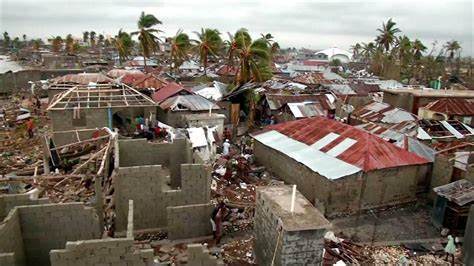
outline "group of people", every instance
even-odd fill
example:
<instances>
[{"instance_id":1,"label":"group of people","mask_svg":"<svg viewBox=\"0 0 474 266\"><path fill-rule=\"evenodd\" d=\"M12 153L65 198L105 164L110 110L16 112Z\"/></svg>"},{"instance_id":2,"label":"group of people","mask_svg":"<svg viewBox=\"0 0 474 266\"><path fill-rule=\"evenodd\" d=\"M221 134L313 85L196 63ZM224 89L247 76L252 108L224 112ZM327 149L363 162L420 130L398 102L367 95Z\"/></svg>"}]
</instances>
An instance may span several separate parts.
<instances>
[{"instance_id":1,"label":"group of people","mask_svg":"<svg viewBox=\"0 0 474 266\"><path fill-rule=\"evenodd\" d=\"M152 140L156 138L168 138L169 136L169 132L167 132L166 128L162 128L158 126L158 122L156 121L151 121L150 119L146 119L141 116L137 116L134 121L135 132L135 136L142 137L146 138L148 140Z\"/></svg>"}]
</instances>

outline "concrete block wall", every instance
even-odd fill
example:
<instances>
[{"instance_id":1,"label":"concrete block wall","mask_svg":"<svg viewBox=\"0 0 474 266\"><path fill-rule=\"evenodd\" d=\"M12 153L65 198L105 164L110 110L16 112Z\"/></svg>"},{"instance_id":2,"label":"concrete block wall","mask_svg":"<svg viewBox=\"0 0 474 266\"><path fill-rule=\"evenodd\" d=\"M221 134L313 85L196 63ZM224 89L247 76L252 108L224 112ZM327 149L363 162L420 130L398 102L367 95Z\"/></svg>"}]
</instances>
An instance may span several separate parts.
<instances>
[{"instance_id":1,"label":"concrete block wall","mask_svg":"<svg viewBox=\"0 0 474 266\"><path fill-rule=\"evenodd\" d=\"M116 204L116 225L117 231L125 231L127 226L128 204L129 200L133 200L134 204L134 225L135 229L143 229L162 228L168 226L166 208L171 207L195 204L207 204L210 200L210 170L206 165L186 164L181 165L182 181L183 186L178 190L171 190L165 183L165 175L160 165L121 167L118 168L114 186L115 190L114 196Z\"/></svg>"},{"instance_id":2,"label":"concrete block wall","mask_svg":"<svg viewBox=\"0 0 474 266\"><path fill-rule=\"evenodd\" d=\"M171 187L181 187L181 173L180 164L192 163L192 151L190 143L186 139L182 139L176 139L171 143L153 143L149 142L145 139L118 140L119 149L116 153L116 157L119 158L119 167L149 165L162 165L170 170Z\"/></svg>"},{"instance_id":3,"label":"concrete block wall","mask_svg":"<svg viewBox=\"0 0 474 266\"><path fill-rule=\"evenodd\" d=\"M324 241L323 237L330 225L328 221L324 219L318 211L317 219L306 214L295 214L295 217L289 216L287 212L281 210L281 206L277 206L276 198L281 197L280 193L275 194L275 198L265 195L257 190L257 197L254 221L255 245L255 252L258 265L270 265L275 257L274 265L319 265L322 260L322 253L324 245ZM311 204L297 191L297 202L305 201L306 209ZM308 223L299 223L304 220L308 220L312 225L308 227ZM315 208L311 207L310 212L317 212ZM289 198L286 202L289 208Z\"/></svg>"},{"instance_id":4,"label":"concrete block wall","mask_svg":"<svg viewBox=\"0 0 474 266\"><path fill-rule=\"evenodd\" d=\"M213 206L210 202L206 204L196 204L173 207L167 207L168 231L168 239L177 239L190 238L209 235L212 235L212 229L210 219L213 210Z\"/></svg>"},{"instance_id":5,"label":"concrete block wall","mask_svg":"<svg viewBox=\"0 0 474 266\"><path fill-rule=\"evenodd\" d=\"M49 250L54 249L63 248L67 241L72 241L90 239L97 239L101 237L102 231L100 227L98 217L94 208L90 207L86 207L81 203L68 203L64 204L50 204L16 207L19 212L21 229L27 265L49 265Z\"/></svg>"},{"instance_id":6,"label":"concrete block wall","mask_svg":"<svg viewBox=\"0 0 474 266\"><path fill-rule=\"evenodd\" d=\"M187 247L188 257L188 261L187 265L192 266L217 266L224 265L224 263L220 260L213 256L209 254L209 250L204 246L200 244L188 244Z\"/></svg>"},{"instance_id":7,"label":"concrete block wall","mask_svg":"<svg viewBox=\"0 0 474 266\"><path fill-rule=\"evenodd\" d=\"M437 154L434 159L433 166L432 175L430 185L430 195L433 200L436 196L434 192L433 193L433 188L444 185L450 183L452 178L454 167L454 161L450 161L448 157L442 154Z\"/></svg>"},{"instance_id":8,"label":"concrete block wall","mask_svg":"<svg viewBox=\"0 0 474 266\"><path fill-rule=\"evenodd\" d=\"M0 221L4 219L14 207L19 206L32 205L36 205L49 203L49 200L45 198L43 199L30 199L30 195L28 194L2 194L4 195L0 195Z\"/></svg>"},{"instance_id":9,"label":"concrete block wall","mask_svg":"<svg viewBox=\"0 0 474 266\"><path fill-rule=\"evenodd\" d=\"M26 261L25 255L22 235L20 223L20 217L18 209L13 209L4 220L0 223L0 265L16 265L20 266L25 265Z\"/></svg>"},{"instance_id":10,"label":"concrete block wall","mask_svg":"<svg viewBox=\"0 0 474 266\"><path fill-rule=\"evenodd\" d=\"M68 242L67 241L65 249L51 250L50 254L51 264L53 266L86 266L101 265L134 266L149 266L153 265L153 249L140 250L133 247L133 238L122 238L120 239L102 239Z\"/></svg>"}]
</instances>

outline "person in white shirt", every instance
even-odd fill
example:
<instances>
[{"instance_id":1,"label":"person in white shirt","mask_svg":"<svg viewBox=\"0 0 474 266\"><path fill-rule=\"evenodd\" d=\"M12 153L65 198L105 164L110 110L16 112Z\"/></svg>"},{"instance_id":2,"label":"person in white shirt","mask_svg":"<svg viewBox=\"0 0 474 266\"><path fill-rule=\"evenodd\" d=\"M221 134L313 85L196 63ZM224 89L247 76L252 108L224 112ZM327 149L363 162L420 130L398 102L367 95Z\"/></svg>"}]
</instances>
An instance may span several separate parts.
<instances>
[{"instance_id":1,"label":"person in white shirt","mask_svg":"<svg viewBox=\"0 0 474 266\"><path fill-rule=\"evenodd\" d=\"M228 155L230 150L230 145L232 144L230 144L228 139L227 138L223 144L223 155Z\"/></svg>"}]
</instances>

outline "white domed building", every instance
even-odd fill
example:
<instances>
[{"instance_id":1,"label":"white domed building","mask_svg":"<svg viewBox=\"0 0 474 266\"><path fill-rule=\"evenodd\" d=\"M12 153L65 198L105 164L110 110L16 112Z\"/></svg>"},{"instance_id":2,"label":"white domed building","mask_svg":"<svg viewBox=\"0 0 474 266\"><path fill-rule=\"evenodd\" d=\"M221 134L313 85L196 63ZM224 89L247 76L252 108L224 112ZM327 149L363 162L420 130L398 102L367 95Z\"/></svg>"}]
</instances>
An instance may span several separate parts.
<instances>
[{"instance_id":1,"label":"white domed building","mask_svg":"<svg viewBox=\"0 0 474 266\"><path fill-rule=\"evenodd\" d=\"M340 60L340 62L345 63L349 63L352 59L352 55L349 51L345 50L335 47L331 48L329 48L315 53L315 59L332 61L336 59Z\"/></svg>"}]
</instances>

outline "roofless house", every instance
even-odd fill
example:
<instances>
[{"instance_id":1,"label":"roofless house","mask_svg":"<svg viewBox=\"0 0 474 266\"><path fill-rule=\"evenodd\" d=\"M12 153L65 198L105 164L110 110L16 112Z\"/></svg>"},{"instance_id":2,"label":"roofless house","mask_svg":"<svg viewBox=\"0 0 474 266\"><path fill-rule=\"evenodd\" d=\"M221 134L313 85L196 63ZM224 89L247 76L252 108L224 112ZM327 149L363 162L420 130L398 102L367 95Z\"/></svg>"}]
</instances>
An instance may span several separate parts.
<instances>
[{"instance_id":1,"label":"roofless house","mask_svg":"<svg viewBox=\"0 0 474 266\"><path fill-rule=\"evenodd\" d=\"M108 127L109 128L118 128L120 133L125 134L133 132L132 123L135 117L140 116L147 118L155 119L156 111L156 104L152 99L132 88L124 84L117 85L113 84L99 84L90 86L76 86L66 91L54 96L47 110L51 119L53 135L53 139L57 145L61 145L89 138L96 128Z\"/></svg>"}]
</instances>

